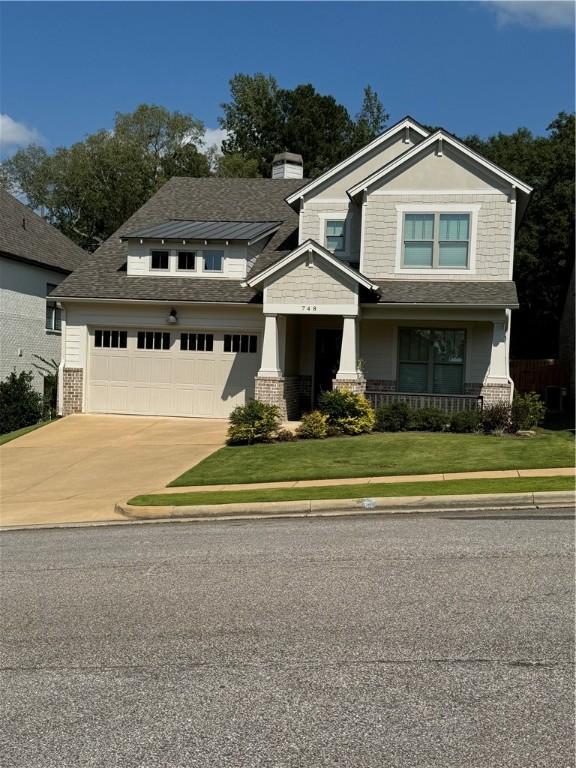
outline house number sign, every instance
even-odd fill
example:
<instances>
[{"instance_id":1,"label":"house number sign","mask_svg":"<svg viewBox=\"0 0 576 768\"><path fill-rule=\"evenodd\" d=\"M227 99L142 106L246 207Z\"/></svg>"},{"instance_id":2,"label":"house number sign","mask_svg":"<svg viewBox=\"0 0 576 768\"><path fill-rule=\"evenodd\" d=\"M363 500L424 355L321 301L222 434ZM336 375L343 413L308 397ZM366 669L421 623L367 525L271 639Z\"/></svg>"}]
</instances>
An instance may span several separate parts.
<instances>
[{"instance_id":1,"label":"house number sign","mask_svg":"<svg viewBox=\"0 0 576 768\"><path fill-rule=\"evenodd\" d=\"M318 308L314 305L302 305L301 308L303 312L316 312Z\"/></svg>"}]
</instances>

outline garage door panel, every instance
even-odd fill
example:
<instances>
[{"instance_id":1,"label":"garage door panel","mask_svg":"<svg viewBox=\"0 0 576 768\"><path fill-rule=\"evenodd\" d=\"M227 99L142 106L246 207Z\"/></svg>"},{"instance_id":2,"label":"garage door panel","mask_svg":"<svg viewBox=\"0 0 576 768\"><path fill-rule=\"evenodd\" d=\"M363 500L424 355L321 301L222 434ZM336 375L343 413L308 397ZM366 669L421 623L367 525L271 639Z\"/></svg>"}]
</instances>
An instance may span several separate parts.
<instances>
[{"instance_id":1,"label":"garage door panel","mask_svg":"<svg viewBox=\"0 0 576 768\"><path fill-rule=\"evenodd\" d=\"M223 353L223 333L214 331L214 351L199 351L181 350L178 335L172 335L170 350L145 350L136 348L136 331L129 331L127 348L119 349L93 348L93 335L90 353L87 398L87 409L100 412L114 412L153 415L198 416L224 418L238 405L244 404L254 393L254 381L259 365L259 354Z\"/></svg>"}]
</instances>

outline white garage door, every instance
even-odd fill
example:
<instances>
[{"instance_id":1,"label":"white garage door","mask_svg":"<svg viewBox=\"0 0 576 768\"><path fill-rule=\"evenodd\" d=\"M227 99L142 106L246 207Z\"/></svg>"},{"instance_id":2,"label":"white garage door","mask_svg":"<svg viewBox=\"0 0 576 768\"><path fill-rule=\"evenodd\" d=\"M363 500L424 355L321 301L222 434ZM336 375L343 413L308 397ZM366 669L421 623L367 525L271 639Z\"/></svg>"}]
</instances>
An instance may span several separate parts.
<instances>
[{"instance_id":1,"label":"white garage door","mask_svg":"<svg viewBox=\"0 0 576 768\"><path fill-rule=\"evenodd\" d=\"M87 400L87 410L91 412L154 415L213 417L226 417L234 407L245 402L254 395L254 380L260 364L260 339L257 334L215 331L100 328L90 330Z\"/></svg>"}]
</instances>

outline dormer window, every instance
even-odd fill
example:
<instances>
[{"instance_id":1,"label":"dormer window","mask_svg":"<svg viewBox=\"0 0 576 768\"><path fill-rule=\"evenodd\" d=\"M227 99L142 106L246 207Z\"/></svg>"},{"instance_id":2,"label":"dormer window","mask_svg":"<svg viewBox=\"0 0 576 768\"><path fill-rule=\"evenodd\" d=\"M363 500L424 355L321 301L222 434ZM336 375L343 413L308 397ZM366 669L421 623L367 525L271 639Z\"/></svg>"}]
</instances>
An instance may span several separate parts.
<instances>
[{"instance_id":1,"label":"dormer window","mask_svg":"<svg viewBox=\"0 0 576 768\"><path fill-rule=\"evenodd\" d=\"M178 251L178 271L195 271L196 267L196 253L192 251Z\"/></svg>"},{"instance_id":2,"label":"dormer window","mask_svg":"<svg viewBox=\"0 0 576 768\"><path fill-rule=\"evenodd\" d=\"M203 251L204 267L204 272L222 272L222 268L224 253L224 251L211 250L211 251Z\"/></svg>"},{"instance_id":3,"label":"dormer window","mask_svg":"<svg viewBox=\"0 0 576 768\"><path fill-rule=\"evenodd\" d=\"M169 250L151 250L151 270L162 270L167 271L169 268Z\"/></svg>"},{"instance_id":4,"label":"dormer window","mask_svg":"<svg viewBox=\"0 0 576 768\"><path fill-rule=\"evenodd\" d=\"M345 220L327 220L326 222L325 241L327 250L334 252L343 252L345 249Z\"/></svg>"}]
</instances>

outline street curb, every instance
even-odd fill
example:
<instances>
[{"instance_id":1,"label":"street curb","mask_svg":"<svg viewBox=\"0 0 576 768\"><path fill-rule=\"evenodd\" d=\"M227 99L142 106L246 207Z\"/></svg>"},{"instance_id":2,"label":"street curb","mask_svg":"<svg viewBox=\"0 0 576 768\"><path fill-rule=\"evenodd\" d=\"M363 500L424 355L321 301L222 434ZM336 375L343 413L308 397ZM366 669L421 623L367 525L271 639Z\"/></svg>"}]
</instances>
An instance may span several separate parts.
<instances>
[{"instance_id":1,"label":"street curb","mask_svg":"<svg viewBox=\"0 0 576 768\"><path fill-rule=\"evenodd\" d=\"M116 504L115 512L131 520L218 519L243 519L247 517L282 517L287 516L310 517L334 514L360 515L371 514L388 514L497 509L518 509L537 508L547 506L574 507L576 500L576 492L557 491L523 493L427 496L411 497L384 497L349 499L312 500L183 506L133 506L126 503Z\"/></svg>"}]
</instances>

